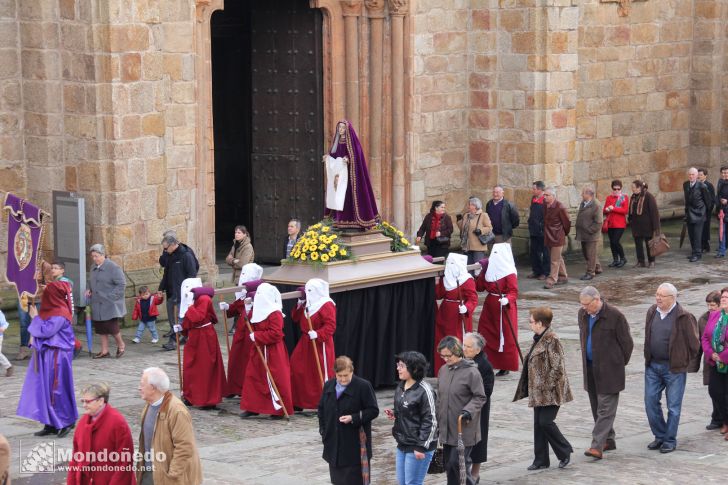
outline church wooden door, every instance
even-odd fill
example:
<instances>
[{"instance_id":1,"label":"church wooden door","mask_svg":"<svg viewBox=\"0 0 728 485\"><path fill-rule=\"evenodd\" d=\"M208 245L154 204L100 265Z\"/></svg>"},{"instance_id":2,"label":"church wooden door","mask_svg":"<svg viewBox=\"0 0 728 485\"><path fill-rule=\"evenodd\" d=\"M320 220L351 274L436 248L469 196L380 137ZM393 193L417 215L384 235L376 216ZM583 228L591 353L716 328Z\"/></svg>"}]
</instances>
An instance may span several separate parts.
<instances>
[{"instance_id":1,"label":"church wooden door","mask_svg":"<svg viewBox=\"0 0 728 485\"><path fill-rule=\"evenodd\" d=\"M323 165L321 160L325 149L323 145L322 52L322 19L320 10L310 8L308 0L267 0L263 2L252 2L251 23L251 113L252 211L252 233L257 261L276 262L284 257L287 222L294 217L302 220L302 230L323 216Z\"/></svg>"}]
</instances>

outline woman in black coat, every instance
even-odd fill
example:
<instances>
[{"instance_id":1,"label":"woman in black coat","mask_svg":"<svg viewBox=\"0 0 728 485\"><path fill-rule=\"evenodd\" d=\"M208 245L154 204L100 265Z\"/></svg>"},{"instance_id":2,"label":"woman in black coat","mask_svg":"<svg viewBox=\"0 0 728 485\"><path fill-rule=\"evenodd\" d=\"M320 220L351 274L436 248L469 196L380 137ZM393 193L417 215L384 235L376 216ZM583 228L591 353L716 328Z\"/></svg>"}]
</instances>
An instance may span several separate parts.
<instances>
[{"instance_id":1,"label":"woman in black coat","mask_svg":"<svg viewBox=\"0 0 728 485\"><path fill-rule=\"evenodd\" d=\"M335 485L358 485L364 483L363 474L369 475L369 469L362 470L360 429L365 435L368 462L372 457L371 438L371 423L380 413L372 386L368 381L353 375L354 369L353 363L349 357L341 356L336 359L334 367L336 378L325 383L318 408L319 430L324 447L322 456L329 464L331 482Z\"/></svg>"},{"instance_id":2,"label":"woman in black coat","mask_svg":"<svg viewBox=\"0 0 728 485\"><path fill-rule=\"evenodd\" d=\"M648 243L660 230L660 221L659 214L655 197L649 192L647 184L639 180L632 181L632 190L633 194L630 200L628 216L635 244L637 260L635 267L654 267L655 257L651 255ZM647 256L647 264L645 261L645 256L643 246L646 248Z\"/></svg>"},{"instance_id":3,"label":"woman in black coat","mask_svg":"<svg viewBox=\"0 0 728 485\"><path fill-rule=\"evenodd\" d=\"M427 250L427 254L433 257L447 257L450 246L450 240L453 230L453 225L451 217L445 211L446 207L444 202L440 200L435 200L432 204L430 211L424 218L422 223L417 232L416 244L419 244L423 237Z\"/></svg>"},{"instance_id":4,"label":"woman in black coat","mask_svg":"<svg viewBox=\"0 0 728 485\"><path fill-rule=\"evenodd\" d=\"M480 420L481 432L481 441L474 446L471 453L471 458L473 463L471 473L475 483L479 483L479 474L481 463L487 462L487 447L489 423L490 404L494 383L494 373L493 368L483 350L485 346L485 340L483 336L476 332L464 334L463 351L466 358L473 360L477 365L483 381L484 391L487 399L481 410Z\"/></svg>"}]
</instances>

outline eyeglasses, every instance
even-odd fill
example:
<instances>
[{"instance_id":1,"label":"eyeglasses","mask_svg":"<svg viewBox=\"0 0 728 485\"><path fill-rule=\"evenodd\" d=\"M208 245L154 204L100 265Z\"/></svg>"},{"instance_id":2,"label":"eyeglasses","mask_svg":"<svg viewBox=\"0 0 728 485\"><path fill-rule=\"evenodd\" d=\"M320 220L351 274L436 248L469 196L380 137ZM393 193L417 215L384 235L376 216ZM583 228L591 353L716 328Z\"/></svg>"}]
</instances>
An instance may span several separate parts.
<instances>
[{"instance_id":1,"label":"eyeglasses","mask_svg":"<svg viewBox=\"0 0 728 485\"><path fill-rule=\"evenodd\" d=\"M406 364L400 362L396 364L396 368L399 369L406 369Z\"/></svg>"},{"instance_id":2,"label":"eyeglasses","mask_svg":"<svg viewBox=\"0 0 728 485\"><path fill-rule=\"evenodd\" d=\"M441 352L440 357L444 360L448 360L453 357L453 354L442 354Z\"/></svg>"},{"instance_id":3,"label":"eyeglasses","mask_svg":"<svg viewBox=\"0 0 728 485\"><path fill-rule=\"evenodd\" d=\"M89 399L80 399L80 402L82 405L89 404L96 401L100 399L102 397L95 397L97 398Z\"/></svg>"}]
</instances>

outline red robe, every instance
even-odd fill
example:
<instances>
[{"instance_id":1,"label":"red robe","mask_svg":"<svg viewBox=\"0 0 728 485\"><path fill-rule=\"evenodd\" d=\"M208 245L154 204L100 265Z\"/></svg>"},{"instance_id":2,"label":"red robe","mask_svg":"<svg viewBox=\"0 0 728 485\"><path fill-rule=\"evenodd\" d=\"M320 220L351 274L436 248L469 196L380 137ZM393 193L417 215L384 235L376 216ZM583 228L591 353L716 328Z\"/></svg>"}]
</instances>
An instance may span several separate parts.
<instances>
[{"instance_id":1,"label":"red robe","mask_svg":"<svg viewBox=\"0 0 728 485\"><path fill-rule=\"evenodd\" d=\"M471 278L454 290L446 291L442 277L435 287L436 300L442 300L437 310L435 322L435 347L433 361L434 375L438 375L439 369L444 363L437 352L437 346L442 338L446 336L455 336L462 341L463 337L461 319L463 320L466 332L472 332L472 315L478 303L478 296L475 290L475 281ZM468 311L462 315L458 312L461 297Z\"/></svg>"},{"instance_id":2,"label":"red robe","mask_svg":"<svg viewBox=\"0 0 728 485\"><path fill-rule=\"evenodd\" d=\"M221 402L226 386L224 364L216 331L214 325L217 321L212 305L210 297L206 295L201 295L195 301L193 305L188 308L182 323L184 335L189 338L184 348L183 367L183 395L193 406L213 406Z\"/></svg>"},{"instance_id":3,"label":"red robe","mask_svg":"<svg viewBox=\"0 0 728 485\"><path fill-rule=\"evenodd\" d=\"M255 340L254 345L259 347L266 357L269 368L282 400L289 414L293 412L291 392L290 365L287 350L284 343L283 318L281 312L275 311L264 320L260 322L252 324ZM269 383L265 367L257 350L253 348L250 352L245 377L240 409L261 414L278 415L283 415L283 409L276 410L273 405ZM276 403L280 406L280 402Z\"/></svg>"},{"instance_id":4,"label":"red robe","mask_svg":"<svg viewBox=\"0 0 728 485\"><path fill-rule=\"evenodd\" d=\"M478 332L486 338L485 352L494 369L518 371L519 367L519 357L516 342L518 334L517 300L518 294L518 286L516 274L511 274L494 282L485 281L485 271L482 271L476 281L477 291L488 291L485 299L478 325ZM500 295L497 295L498 289L509 300L509 304L503 308L502 325L504 340L503 352L499 352L500 342L501 314ZM508 326L509 322L507 316L508 315L513 326L513 334ZM515 332L516 339L512 336Z\"/></svg>"},{"instance_id":5,"label":"red robe","mask_svg":"<svg viewBox=\"0 0 728 485\"><path fill-rule=\"evenodd\" d=\"M229 354L228 358L227 375L227 383L225 395L242 395L242 391L245 375L246 368L249 358L250 352L254 351L252 342L249 337L249 333L245 317L242 316L245 311L245 306L243 300L237 300L232 303L227 311L228 316L234 317L239 316ZM247 312L247 319L250 319L252 312Z\"/></svg>"},{"instance_id":6,"label":"red robe","mask_svg":"<svg viewBox=\"0 0 728 485\"><path fill-rule=\"evenodd\" d=\"M317 409L321 397L323 384L319 375L312 344L308 335L309 324L304 314L305 304L295 308L292 314L293 321L298 323L302 331L302 335L291 356L291 379L294 406L304 409ZM336 306L328 301L310 318L313 329L317 332L316 344L322 373L325 381L334 377L333 367L335 358L333 335L336 329Z\"/></svg>"},{"instance_id":7,"label":"red robe","mask_svg":"<svg viewBox=\"0 0 728 485\"><path fill-rule=\"evenodd\" d=\"M123 415L107 403L97 419L92 422L90 414L83 415L78 422L73 438L73 452L99 452L106 449L107 453L116 452L120 454L120 460L114 462L108 461L96 461L90 464L84 460L78 461L71 459L67 478L67 485L78 485L95 484L102 485L136 485L136 477L132 468L134 464L133 455L135 451L130 429ZM116 467L128 467L128 469L113 469ZM130 460L122 460L126 456L130 456ZM83 469L93 467L93 471ZM122 451L130 455L121 455ZM104 470L105 466L110 470Z\"/></svg>"}]
</instances>

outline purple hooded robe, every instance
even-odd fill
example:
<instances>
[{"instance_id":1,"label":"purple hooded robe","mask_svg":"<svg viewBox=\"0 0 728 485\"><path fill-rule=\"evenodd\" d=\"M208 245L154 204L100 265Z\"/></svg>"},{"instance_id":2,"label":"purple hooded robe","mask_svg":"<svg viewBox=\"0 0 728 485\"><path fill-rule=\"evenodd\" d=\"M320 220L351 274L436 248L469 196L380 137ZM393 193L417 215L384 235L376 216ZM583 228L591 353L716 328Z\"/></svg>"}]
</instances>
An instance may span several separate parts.
<instances>
[{"instance_id":1,"label":"purple hooded robe","mask_svg":"<svg viewBox=\"0 0 728 485\"><path fill-rule=\"evenodd\" d=\"M52 316L46 320L37 315L32 321L28 329L33 338L33 355L30 361L17 409L17 415L60 429L74 424L78 419L72 370L72 362L75 338L71 324L68 319L62 316Z\"/></svg>"},{"instance_id":2,"label":"purple hooded robe","mask_svg":"<svg viewBox=\"0 0 728 485\"><path fill-rule=\"evenodd\" d=\"M349 171L343 211L325 209L325 215L332 217L336 227L348 228L370 229L376 225L380 219L375 198L373 192L363 151L353 126L347 119L337 123L332 147L329 153L332 158L349 157ZM339 127L343 123L347 129L343 138L339 136Z\"/></svg>"}]
</instances>

